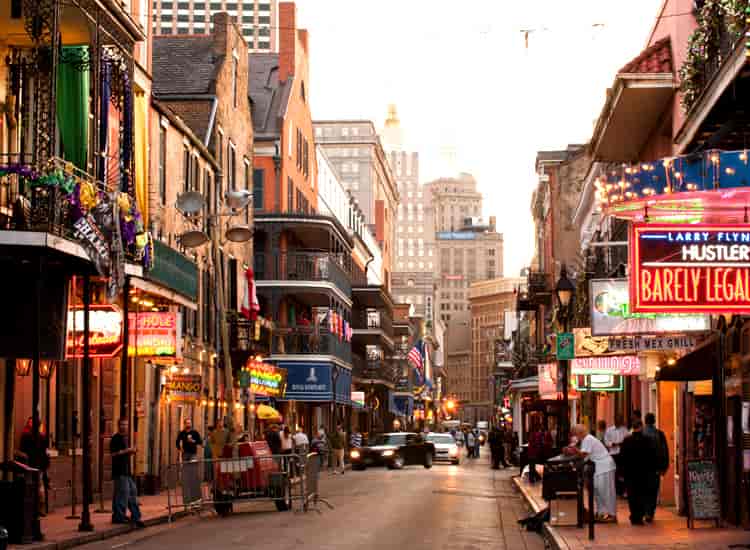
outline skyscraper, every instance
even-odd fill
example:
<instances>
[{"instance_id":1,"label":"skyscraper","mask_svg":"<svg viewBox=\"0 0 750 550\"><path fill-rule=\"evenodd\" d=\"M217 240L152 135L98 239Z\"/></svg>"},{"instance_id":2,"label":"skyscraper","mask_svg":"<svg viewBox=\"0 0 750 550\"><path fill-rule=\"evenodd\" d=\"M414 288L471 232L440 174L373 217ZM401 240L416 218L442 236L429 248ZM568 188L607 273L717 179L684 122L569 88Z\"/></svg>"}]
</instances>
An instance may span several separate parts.
<instances>
[{"instance_id":1,"label":"skyscraper","mask_svg":"<svg viewBox=\"0 0 750 550\"><path fill-rule=\"evenodd\" d=\"M153 0L153 29L155 35L182 34L210 34L211 14L225 11L241 26L243 36L251 51L277 51L277 0Z\"/></svg>"}]
</instances>

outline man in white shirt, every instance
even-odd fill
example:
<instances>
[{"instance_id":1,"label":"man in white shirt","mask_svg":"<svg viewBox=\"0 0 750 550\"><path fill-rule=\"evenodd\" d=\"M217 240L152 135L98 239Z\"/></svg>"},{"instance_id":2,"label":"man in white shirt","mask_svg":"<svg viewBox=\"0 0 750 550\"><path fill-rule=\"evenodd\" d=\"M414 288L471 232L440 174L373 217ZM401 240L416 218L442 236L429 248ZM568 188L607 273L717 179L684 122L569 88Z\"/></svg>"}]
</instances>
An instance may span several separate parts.
<instances>
[{"instance_id":1,"label":"man in white shirt","mask_svg":"<svg viewBox=\"0 0 750 550\"><path fill-rule=\"evenodd\" d=\"M604 443L607 448L614 459L617 466L616 475L616 490L618 495L623 495L625 490L624 479L620 457L620 449L623 442L630 434L626 426L622 415L617 415L615 425L607 428L604 435Z\"/></svg>"},{"instance_id":2,"label":"man in white shirt","mask_svg":"<svg viewBox=\"0 0 750 550\"><path fill-rule=\"evenodd\" d=\"M309 447L309 440L307 436L304 432L301 427L297 426L297 431L293 437L294 445L296 452L301 453L306 453Z\"/></svg>"},{"instance_id":3,"label":"man in white shirt","mask_svg":"<svg viewBox=\"0 0 750 550\"><path fill-rule=\"evenodd\" d=\"M583 425L576 425L573 432L581 443L578 455L593 462L595 466L594 479L594 492L597 520L605 522L616 522L616 507L615 474L616 466L614 460L602 442L592 435L588 431Z\"/></svg>"}]
</instances>

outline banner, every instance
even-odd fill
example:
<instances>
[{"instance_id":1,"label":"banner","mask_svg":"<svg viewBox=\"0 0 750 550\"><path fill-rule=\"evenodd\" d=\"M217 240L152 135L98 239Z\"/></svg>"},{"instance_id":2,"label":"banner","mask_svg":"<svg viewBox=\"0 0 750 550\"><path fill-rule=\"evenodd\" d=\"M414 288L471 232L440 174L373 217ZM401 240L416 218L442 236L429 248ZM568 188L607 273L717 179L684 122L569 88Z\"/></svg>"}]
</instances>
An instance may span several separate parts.
<instances>
[{"instance_id":1,"label":"banner","mask_svg":"<svg viewBox=\"0 0 750 550\"><path fill-rule=\"evenodd\" d=\"M618 356L586 357L577 357L571 363L573 375L612 374L623 375L640 375L640 361L637 355Z\"/></svg>"},{"instance_id":2,"label":"banner","mask_svg":"<svg viewBox=\"0 0 750 550\"><path fill-rule=\"evenodd\" d=\"M635 312L750 313L750 230L747 225L681 224L642 224L633 224L631 232L631 310Z\"/></svg>"},{"instance_id":3,"label":"banner","mask_svg":"<svg viewBox=\"0 0 750 550\"><path fill-rule=\"evenodd\" d=\"M630 293L627 279L598 279L590 281L591 333L595 336L618 336L632 334L654 334L696 332L710 330L710 316L701 314L680 314L636 313L632 312L630 306Z\"/></svg>"},{"instance_id":4,"label":"banner","mask_svg":"<svg viewBox=\"0 0 750 550\"><path fill-rule=\"evenodd\" d=\"M174 374L168 379L167 386L168 394L171 399L177 401L196 401L201 398L202 384L202 379L201 375L185 374Z\"/></svg>"},{"instance_id":5,"label":"banner","mask_svg":"<svg viewBox=\"0 0 750 550\"><path fill-rule=\"evenodd\" d=\"M128 355L142 357L177 358L177 312L140 312L129 314L129 336Z\"/></svg>"}]
</instances>

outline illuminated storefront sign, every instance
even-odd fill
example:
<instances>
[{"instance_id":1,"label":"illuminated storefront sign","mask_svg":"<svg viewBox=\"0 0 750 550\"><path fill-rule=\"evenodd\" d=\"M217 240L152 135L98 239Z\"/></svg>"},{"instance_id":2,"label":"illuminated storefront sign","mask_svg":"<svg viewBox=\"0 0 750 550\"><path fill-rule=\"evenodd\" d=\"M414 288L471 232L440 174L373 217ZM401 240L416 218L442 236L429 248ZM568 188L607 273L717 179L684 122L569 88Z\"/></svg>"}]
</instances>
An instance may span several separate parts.
<instances>
[{"instance_id":1,"label":"illuminated storefront sign","mask_svg":"<svg viewBox=\"0 0 750 550\"><path fill-rule=\"evenodd\" d=\"M611 374L628 375L640 375L640 361L637 355L616 355L614 356L605 356L577 357L571 363L573 375Z\"/></svg>"},{"instance_id":2,"label":"illuminated storefront sign","mask_svg":"<svg viewBox=\"0 0 750 550\"><path fill-rule=\"evenodd\" d=\"M135 357L177 357L177 314L173 312L140 312L129 314L129 338L128 355Z\"/></svg>"},{"instance_id":3,"label":"illuminated storefront sign","mask_svg":"<svg viewBox=\"0 0 750 550\"><path fill-rule=\"evenodd\" d=\"M591 328L574 328L575 340L575 357L601 356L622 354L627 352L613 348L611 344L611 339L607 337L591 336Z\"/></svg>"},{"instance_id":4,"label":"illuminated storefront sign","mask_svg":"<svg viewBox=\"0 0 750 550\"><path fill-rule=\"evenodd\" d=\"M90 306L89 321L89 334L90 357L97 358L110 358L118 354L122 348L122 338L123 323L121 311L111 304L98 304ZM84 312L82 308L68 309L66 351L66 357L71 358L82 358L84 341Z\"/></svg>"},{"instance_id":5,"label":"illuminated storefront sign","mask_svg":"<svg viewBox=\"0 0 750 550\"><path fill-rule=\"evenodd\" d=\"M538 391L541 399L549 399L553 400L558 398L559 396L557 384L557 363L549 363L547 364L540 364L538 367Z\"/></svg>"},{"instance_id":6,"label":"illuminated storefront sign","mask_svg":"<svg viewBox=\"0 0 750 550\"><path fill-rule=\"evenodd\" d=\"M750 313L750 230L747 225L679 224L634 224L631 234L631 310L637 312L657 312Z\"/></svg>"},{"instance_id":7,"label":"illuminated storefront sign","mask_svg":"<svg viewBox=\"0 0 750 550\"><path fill-rule=\"evenodd\" d=\"M246 364L244 369L249 375L249 389L253 394L277 398L284 398L287 384L287 370L252 358Z\"/></svg>"},{"instance_id":8,"label":"illuminated storefront sign","mask_svg":"<svg viewBox=\"0 0 750 550\"><path fill-rule=\"evenodd\" d=\"M200 399L202 387L202 380L201 375L185 374L175 374L170 377L167 383L167 387L170 399L178 401L196 401Z\"/></svg>"},{"instance_id":9,"label":"illuminated storefront sign","mask_svg":"<svg viewBox=\"0 0 750 550\"><path fill-rule=\"evenodd\" d=\"M696 346L696 339L691 336L673 336L651 337L640 337L608 338L608 346L610 350L629 353L641 351L662 351L667 350L690 349Z\"/></svg>"},{"instance_id":10,"label":"illuminated storefront sign","mask_svg":"<svg viewBox=\"0 0 750 550\"><path fill-rule=\"evenodd\" d=\"M627 279L597 279L590 282L591 333L596 336L617 336L633 334L653 334L694 332L710 330L710 319L708 315L700 314L681 314L635 313L630 309L630 291Z\"/></svg>"},{"instance_id":11,"label":"illuminated storefront sign","mask_svg":"<svg viewBox=\"0 0 750 550\"><path fill-rule=\"evenodd\" d=\"M580 391L599 391L612 392L623 391L624 387L624 380L622 376L610 374L593 374L588 376L582 375L573 376L573 384L574 388Z\"/></svg>"},{"instance_id":12,"label":"illuminated storefront sign","mask_svg":"<svg viewBox=\"0 0 750 550\"><path fill-rule=\"evenodd\" d=\"M351 391L351 401L353 406L357 407L364 408L365 404L365 391Z\"/></svg>"}]
</instances>

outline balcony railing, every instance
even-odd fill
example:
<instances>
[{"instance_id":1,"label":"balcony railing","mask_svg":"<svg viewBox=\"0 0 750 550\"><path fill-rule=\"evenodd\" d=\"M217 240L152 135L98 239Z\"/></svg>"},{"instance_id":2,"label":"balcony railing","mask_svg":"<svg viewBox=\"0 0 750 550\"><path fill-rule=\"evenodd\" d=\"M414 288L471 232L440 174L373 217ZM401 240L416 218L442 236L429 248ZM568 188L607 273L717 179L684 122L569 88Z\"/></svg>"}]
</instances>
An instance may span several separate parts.
<instances>
[{"instance_id":1,"label":"balcony railing","mask_svg":"<svg viewBox=\"0 0 750 550\"><path fill-rule=\"evenodd\" d=\"M333 283L348 296L351 292L351 284L350 275L344 266L344 257L339 255L317 252L283 252L276 254L256 254L254 258L255 275L258 281L270 280L277 281L324 281Z\"/></svg>"},{"instance_id":2,"label":"balcony railing","mask_svg":"<svg viewBox=\"0 0 750 550\"><path fill-rule=\"evenodd\" d=\"M374 379L383 380L392 383L396 382L396 369L392 361L385 359L371 360L367 360L363 357L356 354L352 356L353 374L356 377L366 379Z\"/></svg>"},{"instance_id":3,"label":"balcony railing","mask_svg":"<svg viewBox=\"0 0 750 550\"><path fill-rule=\"evenodd\" d=\"M383 311L371 309L360 310L353 311L352 318L352 329L381 329L389 336L393 336L393 320Z\"/></svg>"},{"instance_id":4,"label":"balcony railing","mask_svg":"<svg viewBox=\"0 0 750 550\"><path fill-rule=\"evenodd\" d=\"M349 342L342 340L339 336L324 330L315 330L311 325L296 325L298 326L277 327L274 332L273 345L273 353L281 355L330 355L338 358L348 363L352 362L351 346Z\"/></svg>"}]
</instances>

